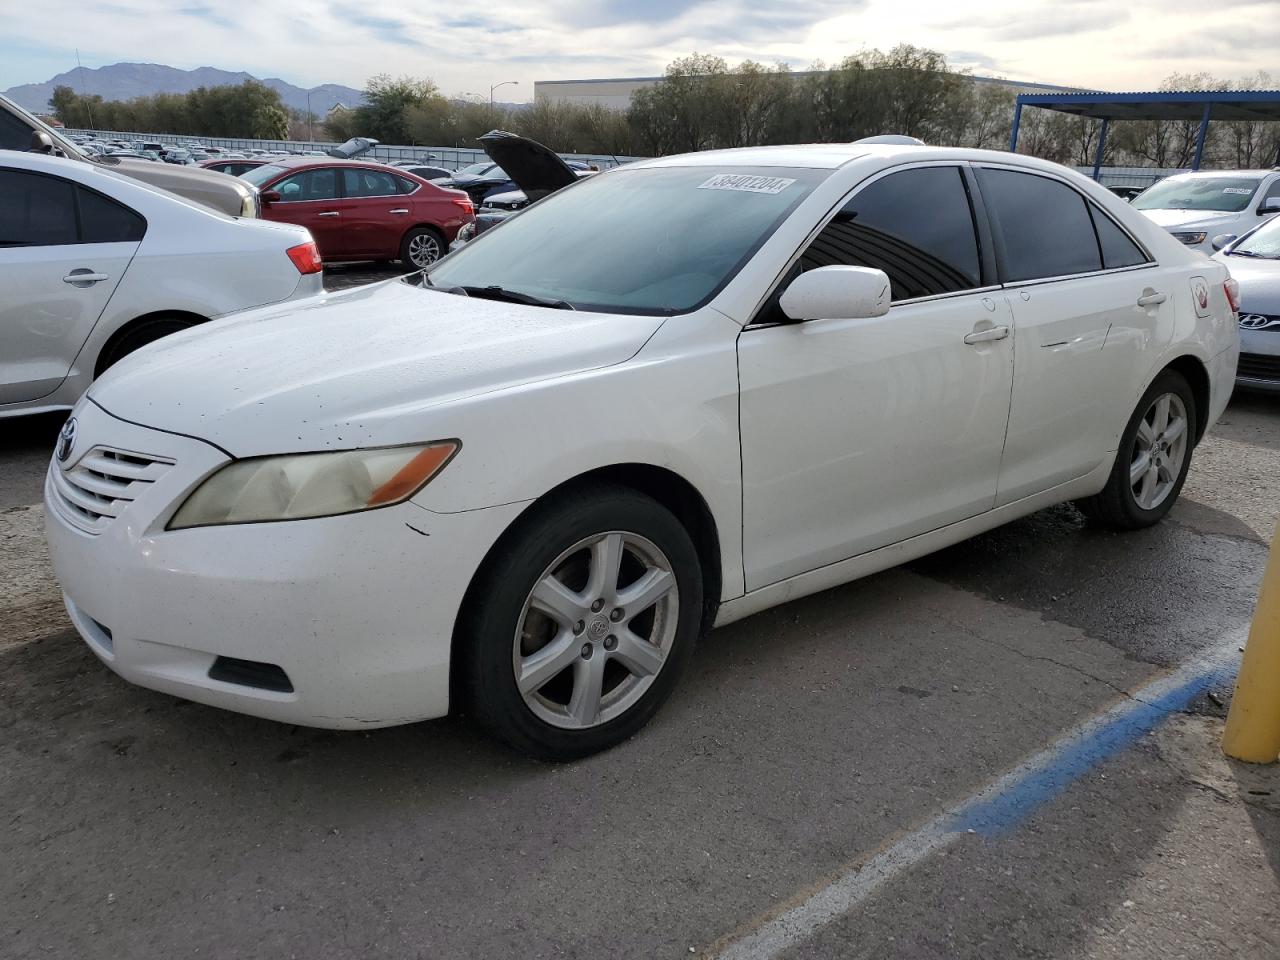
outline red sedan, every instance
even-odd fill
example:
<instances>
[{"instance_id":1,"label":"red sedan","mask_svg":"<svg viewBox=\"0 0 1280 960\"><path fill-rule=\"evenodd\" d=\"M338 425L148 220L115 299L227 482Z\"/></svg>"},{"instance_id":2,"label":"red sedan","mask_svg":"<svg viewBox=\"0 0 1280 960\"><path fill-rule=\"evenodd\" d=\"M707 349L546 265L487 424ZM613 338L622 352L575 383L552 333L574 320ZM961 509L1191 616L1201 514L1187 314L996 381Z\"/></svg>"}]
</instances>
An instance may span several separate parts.
<instances>
[{"instance_id":1,"label":"red sedan","mask_svg":"<svg viewBox=\"0 0 1280 960\"><path fill-rule=\"evenodd\" d=\"M423 268L441 257L462 226L474 220L474 207L466 193L437 186L402 169L365 161L299 157L274 159L241 176L261 190L262 218L306 226L311 232L325 261L399 260L414 268Z\"/></svg>"}]
</instances>

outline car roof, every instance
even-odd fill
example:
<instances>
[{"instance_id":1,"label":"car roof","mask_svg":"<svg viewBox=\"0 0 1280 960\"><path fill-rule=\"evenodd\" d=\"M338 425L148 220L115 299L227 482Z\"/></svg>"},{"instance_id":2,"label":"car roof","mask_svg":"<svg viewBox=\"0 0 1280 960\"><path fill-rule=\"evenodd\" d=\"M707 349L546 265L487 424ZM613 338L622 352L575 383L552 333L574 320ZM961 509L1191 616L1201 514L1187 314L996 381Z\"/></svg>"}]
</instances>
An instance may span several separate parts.
<instances>
[{"instance_id":1,"label":"car roof","mask_svg":"<svg viewBox=\"0 0 1280 960\"><path fill-rule=\"evenodd\" d=\"M273 158L267 158L266 164L290 169L331 166L358 167L364 167L393 172L398 172L403 169L379 162L356 159L347 159L336 157L285 156Z\"/></svg>"},{"instance_id":2,"label":"car roof","mask_svg":"<svg viewBox=\"0 0 1280 960\"><path fill-rule=\"evenodd\" d=\"M964 161L1006 164L1063 175L1065 169L1062 165L1027 155L996 150L904 144L834 143L738 148L677 155L623 164L622 169L637 167L696 166L719 167L790 167L834 170L855 162L873 166L888 166L900 163L938 161Z\"/></svg>"}]
</instances>

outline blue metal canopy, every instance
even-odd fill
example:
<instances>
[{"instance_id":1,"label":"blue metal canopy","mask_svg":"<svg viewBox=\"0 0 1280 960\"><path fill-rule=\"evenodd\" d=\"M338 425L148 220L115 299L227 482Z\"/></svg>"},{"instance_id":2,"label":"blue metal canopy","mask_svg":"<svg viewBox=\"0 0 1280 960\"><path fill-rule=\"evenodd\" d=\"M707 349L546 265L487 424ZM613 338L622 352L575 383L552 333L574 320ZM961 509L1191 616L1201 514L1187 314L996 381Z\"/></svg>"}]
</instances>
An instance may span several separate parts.
<instances>
[{"instance_id":1,"label":"blue metal canopy","mask_svg":"<svg viewBox=\"0 0 1280 960\"><path fill-rule=\"evenodd\" d=\"M1016 151L1022 107L1032 106L1102 120L1093 174L1097 180L1109 125L1112 120L1153 120L1198 121L1200 125L1192 169L1199 169L1210 119L1280 121L1280 90L1175 91L1111 93L1103 92L1086 92L1063 94L1021 94L1017 97L1009 150Z\"/></svg>"}]
</instances>

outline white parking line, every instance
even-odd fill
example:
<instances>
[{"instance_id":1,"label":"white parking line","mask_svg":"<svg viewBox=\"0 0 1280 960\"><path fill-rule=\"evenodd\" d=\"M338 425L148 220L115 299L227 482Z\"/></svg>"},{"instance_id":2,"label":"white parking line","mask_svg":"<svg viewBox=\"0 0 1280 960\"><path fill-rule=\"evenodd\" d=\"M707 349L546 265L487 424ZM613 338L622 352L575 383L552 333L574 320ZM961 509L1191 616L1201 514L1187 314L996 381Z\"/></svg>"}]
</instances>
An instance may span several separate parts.
<instances>
[{"instance_id":1,"label":"white parking line","mask_svg":"<svg viewBox=\"0 0 1280 960\"><path fill-rule=\"evenodd\" d=\"M1247 632L1238 630L1190 660L1129 693L1124 699L1079 724L1045 749L1038 752L995 781L841 875L799 903L768 920L718 951L719 960L770 960L811 937L824 926L847 913L889 881L969 833L993 835L1008 829L1075 781L1089 769L1150 731L1170 714L1181 710L1212 685L1233 677Z\"/></svg>"}]
</instances>

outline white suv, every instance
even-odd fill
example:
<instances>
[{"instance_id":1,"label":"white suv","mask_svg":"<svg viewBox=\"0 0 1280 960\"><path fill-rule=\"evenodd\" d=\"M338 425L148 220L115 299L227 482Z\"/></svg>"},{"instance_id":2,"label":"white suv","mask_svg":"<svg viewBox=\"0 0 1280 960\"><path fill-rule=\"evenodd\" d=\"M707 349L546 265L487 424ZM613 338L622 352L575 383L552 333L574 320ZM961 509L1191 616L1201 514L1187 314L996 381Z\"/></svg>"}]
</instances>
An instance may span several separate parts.
<instances>
[{"instance_id":1,"label":"white suv","mask_svg":"<svg viewBox=\"0 0 1280 960\"><path fill-rule=\"evenodd\" d=\"M1157 182L1133 200L1132 205L1168 231L1180 242L1209 254L1214 252L1213 238L1226 235L1233 239L1244 234L1262 221L1280 212L1280 168L1270 170L1208 171L1174 175Z\"/></svg>"}]
</instances>

